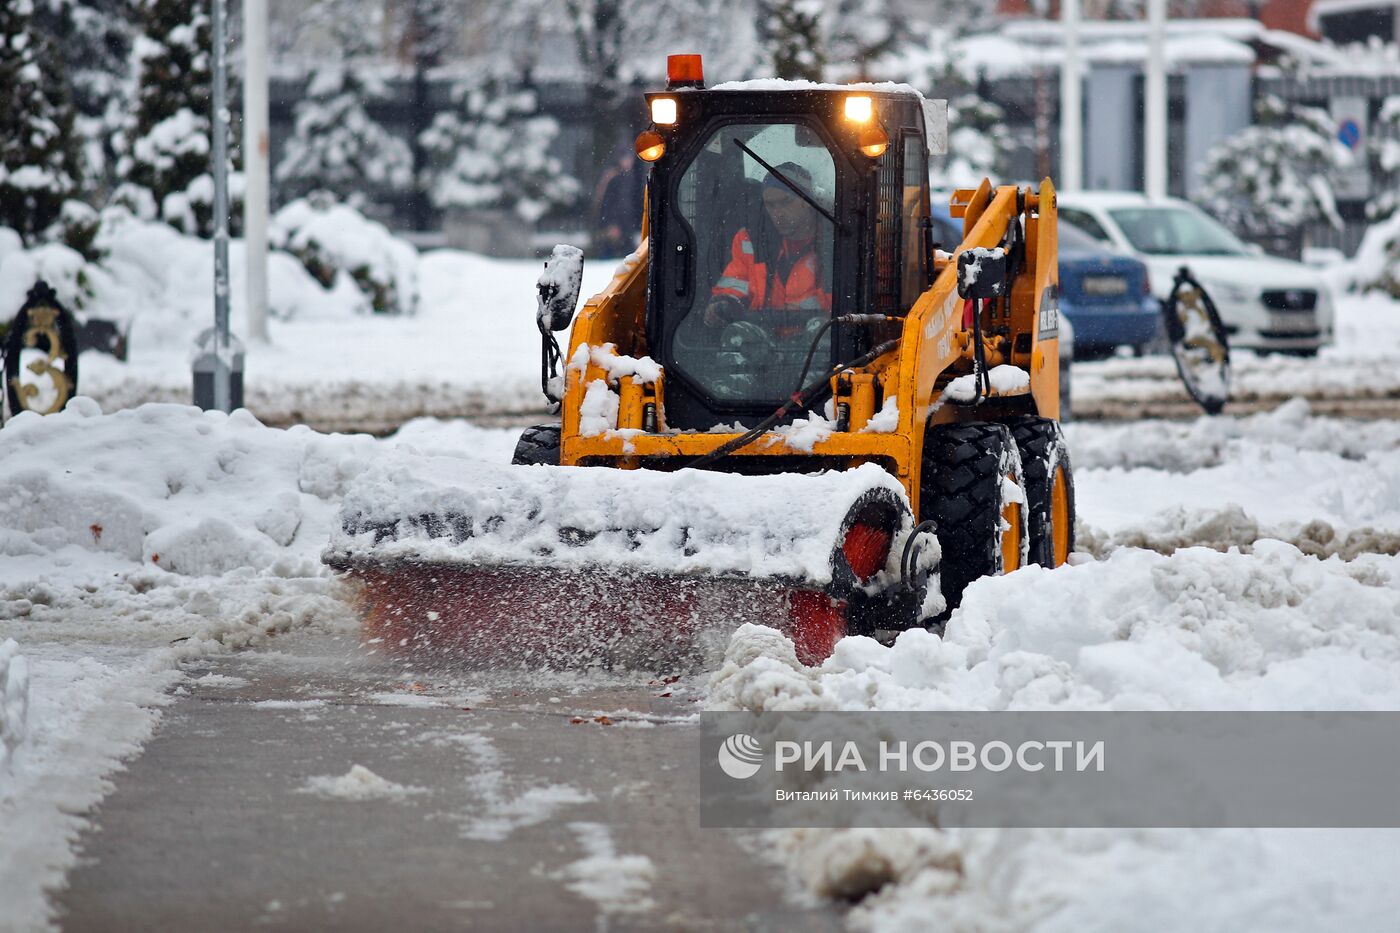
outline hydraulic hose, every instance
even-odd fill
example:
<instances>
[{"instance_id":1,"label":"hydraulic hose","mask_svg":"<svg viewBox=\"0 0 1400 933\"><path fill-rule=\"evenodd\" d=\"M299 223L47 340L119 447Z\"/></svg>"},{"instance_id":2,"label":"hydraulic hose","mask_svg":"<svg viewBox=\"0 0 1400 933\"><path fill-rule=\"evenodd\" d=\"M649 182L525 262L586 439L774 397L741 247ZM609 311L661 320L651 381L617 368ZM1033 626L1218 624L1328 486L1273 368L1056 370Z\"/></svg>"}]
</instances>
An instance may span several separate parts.
<instances>
[{"instance_id":1,"label":"hydraulic hose","mask_svg":"<svg viewBox=\"0 0 1400 933\"><path fill-rule=\"evenodd\" d=\"M823 376L797 391L780 407L756 426L712 451L684 464L684 468L702 468L748 445L768 431L794 410L805 409L829 387L830 379L842 371L856 369L869 363L896 347L901 339L896 337L876 346L866 353L846 364L838 364ZM826 329L833 323L875 323L897 319L886 315L866 314L838 317L826 322L815 336L801 378L805 378L817 345Z\"/></svg>"}]
</instances>

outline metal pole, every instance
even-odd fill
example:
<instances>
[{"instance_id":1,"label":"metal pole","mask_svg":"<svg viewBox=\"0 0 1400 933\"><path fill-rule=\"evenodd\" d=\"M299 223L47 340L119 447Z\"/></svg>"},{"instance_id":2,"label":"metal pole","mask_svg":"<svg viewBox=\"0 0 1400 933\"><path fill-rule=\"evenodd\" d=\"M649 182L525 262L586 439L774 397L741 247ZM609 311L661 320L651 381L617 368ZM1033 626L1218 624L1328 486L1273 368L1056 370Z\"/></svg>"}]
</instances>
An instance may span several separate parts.
<instances>
[{"instance_id":1,"label":"metal pole","mask_svg":"<svg viewBox=\"0 0 1400 933\"><path fill-rule=\"evenodd\" d=\"M1148 51L1145 81L1144 170L1145 191L1149 197L1158 198L1165 197L1167 193L1168 165L1167 152L1167 84L1165 60L1166 0L1148 0Z\"/></svg>"},{"instance_id":2,"label":"metal pole","mask_svg":"<svg viewBox=\"0 0 1400 933\"><path fill-rule=\"evenodd\" d=\"M1061 70L1060 129L1060 176L1058 182L1059 191L1078 191L1083 185L1082 86L1079 65L1078 35L1079 27L1079 0L1062 0L1061 15L1064 38L1063 50L1064 54Z\"/></svg>"},{"instance_id":3,"label":"metal pole","mask_svg":"<svg viewBox=\"0 0 1400 933\"><path fill-rule=\"evenodd\" d=\"M268 288L267 273L269 194L268 28L267 21L267 0L243 0L244 87L243 144L245 182L244 231L246 266L246 334L251 341L269 343L267 323Z\"/></svg>"},{"instance_id":4,"label":"metal pole","mask_svg":"<svg viewBox=\"0 0 1400 933\"><path fill-rule=\"evenodd\" d=\"M225 48L226 0L212 0L212 42L213 46L212 103L213 115L211 123L214 193L214 296L215 302L214 365L214 407L221 411L230 412L231 391L229 323L228 224L228 134L229 116L226 99L226 52Z\"/></svg>"}]
</instances>

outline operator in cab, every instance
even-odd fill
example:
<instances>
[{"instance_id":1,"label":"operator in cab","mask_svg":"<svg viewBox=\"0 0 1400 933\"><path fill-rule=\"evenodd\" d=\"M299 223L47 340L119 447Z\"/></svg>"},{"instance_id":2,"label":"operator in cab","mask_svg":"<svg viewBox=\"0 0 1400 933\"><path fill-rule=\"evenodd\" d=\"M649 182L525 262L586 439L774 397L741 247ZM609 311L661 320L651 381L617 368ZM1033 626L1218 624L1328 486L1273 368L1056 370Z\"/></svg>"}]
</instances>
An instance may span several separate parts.
<instances>
[{"instance_id":1,"label":"operator in cab","mask_svg":"<svg viewBox=\"0 0 1400 933\"><path fill-rule=\"evenodd\" d=\"M709 328L723 327L755 312L773 311L791 313L795 321L790 325L777 324L773 330L779 338L787 338L801 332L814 314L831 311L830 274L823 266L823 253L818 247L820 215L783 178L807 192L812 191L811 174L799 164L786 161L765 177L761 187L763 206L772 229L753 231L741 228L732 240L729 260L713 290L702 319Z\"/></svg>"}]
</instances>

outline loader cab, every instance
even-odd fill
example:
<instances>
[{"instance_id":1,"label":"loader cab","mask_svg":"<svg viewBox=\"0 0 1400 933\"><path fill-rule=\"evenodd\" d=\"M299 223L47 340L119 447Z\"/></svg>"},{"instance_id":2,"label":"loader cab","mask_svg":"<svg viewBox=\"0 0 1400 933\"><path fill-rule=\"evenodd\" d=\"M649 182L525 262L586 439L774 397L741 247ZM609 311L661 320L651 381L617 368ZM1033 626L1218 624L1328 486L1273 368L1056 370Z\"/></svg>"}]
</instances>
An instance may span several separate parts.
<instances>
[{"instance_id":1,"label":"loader cab","mask_svg":"<svg viewBox=\"0 0 1400 933\"><path fill-rule=\"evenodd\" d=\"M667 368L666 419L671 428L705 430L719 424L755 424L794 393L810 354L809 383L836 362L853 359L889 335L894 325L822 328L833 316L855 313L902 314L932 281L928 239L927 147L923 101L917 94L764 82L647 95L655 122L647 133L659 148L648 183L650 255L647 331L649 352Z\"/></svg>"}]
</instances>

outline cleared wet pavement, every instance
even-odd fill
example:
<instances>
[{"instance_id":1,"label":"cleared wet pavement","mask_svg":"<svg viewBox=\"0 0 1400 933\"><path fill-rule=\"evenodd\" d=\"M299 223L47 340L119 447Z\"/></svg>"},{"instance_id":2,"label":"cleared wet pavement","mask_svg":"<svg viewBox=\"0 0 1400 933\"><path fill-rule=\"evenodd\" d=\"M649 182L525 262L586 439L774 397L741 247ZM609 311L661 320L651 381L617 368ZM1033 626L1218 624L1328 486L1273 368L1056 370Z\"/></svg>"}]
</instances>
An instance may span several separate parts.
<instances>
[{"instance_id":1,"label":"cleared wet pavement","mask_svg":"<svg viewBox=\"0 0 1400 933\"><path fill-rule=\"evenodd\" d=\"M63 930L167 929L422 930L834 930L842 927L835 909L795 904L782 872L761 858L754 837L697 826L695 749L698 677L427 671L366 654L352 636L301 634L282 639L275 649L216 658L197 667L142 754L120 773L80 844L82 856L58 902Z\"/></svg>"}]
</instances>

